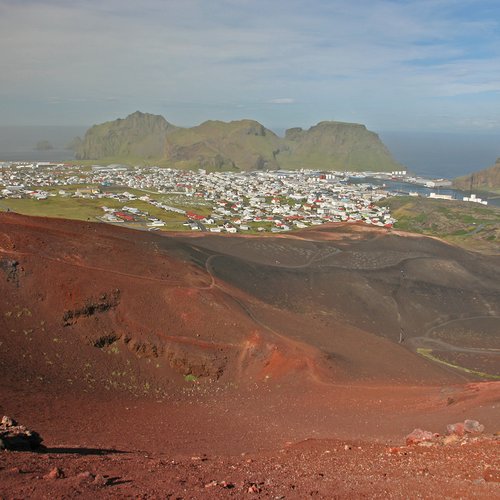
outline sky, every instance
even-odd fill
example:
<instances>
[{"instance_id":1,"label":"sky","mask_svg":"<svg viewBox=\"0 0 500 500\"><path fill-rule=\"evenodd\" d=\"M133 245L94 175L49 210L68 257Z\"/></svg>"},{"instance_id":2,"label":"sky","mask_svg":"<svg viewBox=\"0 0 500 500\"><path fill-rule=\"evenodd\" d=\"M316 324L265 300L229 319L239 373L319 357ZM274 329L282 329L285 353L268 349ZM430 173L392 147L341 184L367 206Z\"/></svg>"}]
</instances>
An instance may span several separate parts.
<instances>
[{"instance_id":1,"label":"sky","mask_svg":"<svg viewBox=\"0 0 500 500\"><path fill-rule=\"evenodd\" d=\"M209 119L231 120L252 117L273 130L296 126L308 127L324 119L362 123L372 130L500 133L500 1L491 0L140 0L0 0L0 125L89 125L125 116L137 110L159 114L178 126L192 126Z\"/></svg>"}]
</instances>

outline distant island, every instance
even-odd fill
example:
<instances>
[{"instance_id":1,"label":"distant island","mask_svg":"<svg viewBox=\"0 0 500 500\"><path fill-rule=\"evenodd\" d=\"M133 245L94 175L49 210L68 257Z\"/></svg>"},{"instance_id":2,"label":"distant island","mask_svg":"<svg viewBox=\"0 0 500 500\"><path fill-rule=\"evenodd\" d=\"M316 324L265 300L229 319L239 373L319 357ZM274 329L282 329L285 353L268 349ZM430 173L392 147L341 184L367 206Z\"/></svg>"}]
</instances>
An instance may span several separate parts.
<instances>
[{"instance_id":1,"label":"distant island","mask_svg":"<svg viewBox=\"0 0 500 500\"><path fill-rule=\"evenodd\" d=\"M53 150L54 148L54 146L47 140L39 140L35 146L34 150L39 151L46 151Z\"/></svg>"},{"instance_id":2,"label":"distant island","mask_svg":"<svg viewBox=\"0 0 500 500\"><path fill-rule=\"evenodd\" d=\"M364 125L331 121L321 122L307 130L300 128L289 128L282 138L256 121L247 119L229 122L207 121L197 126L189 128L178 127L168 122L164 117L137 111L123 119L119 119L92 126L86 133L81 143L75 144L76 158L80 160L95 160L126 163L135 162L187 169L198 168L241 171L276 169L297 169L304 168L326 170L372 171L386 171L401 170L402 166L395 161L376 133L369 131Z\"/></svg>"},{"instance_id":3,"label":"distant island","mask_svg":"<svg viewBox=\"0 0 500 500\"><path fill-rule=\"evenodd\" d=\"M75 152L78 151L82 144L82 139L79 137L74 137L65 147L65 149L71 151Z\"/></svg>"},{"instance_id":4,"label":"distant island","mask_svg":"<svg viewBox=\"0 0 500 500\"><path fill-rule=\"evenodd\" d=\"M500 191L500 158L497 158L495 164L485 169L454 179L453 186L458 189L466 190Z\"/></svg>"}]
</instances>

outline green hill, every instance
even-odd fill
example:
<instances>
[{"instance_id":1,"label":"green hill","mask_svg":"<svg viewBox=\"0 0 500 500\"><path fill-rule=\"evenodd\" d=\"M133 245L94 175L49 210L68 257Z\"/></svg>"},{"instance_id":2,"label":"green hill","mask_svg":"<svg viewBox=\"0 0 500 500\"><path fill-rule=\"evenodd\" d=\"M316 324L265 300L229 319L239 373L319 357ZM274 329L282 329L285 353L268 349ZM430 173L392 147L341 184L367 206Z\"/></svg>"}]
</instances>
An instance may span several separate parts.
<instances>
[{"instance_id":1,"label":"green hill","mask_svg":"<svg viewBox=\"0 0 500 500\"><path fill-rule=\"evenodd\" d=\"M84 160L105 160L111 162L152 161L177 168L203 168L223 170L295 169L306 168L325 170L378 171L388 171L401 169L377 135L363 125L337 122L322 122L306 130L299 128L289 129L283 139L256 121L247 119L229 122L207 121L192 128L179 128L169 123L161 116L137 112L125 118L93 126L87 132L77 152L77 158Z\"/></svg>"},{"instance_id":2,"label":"green hill","mask_svg":"<svg viewBox=\"0 0 500 500\"><path fill-rule=\"evenodd\" d=\"M167 122L163 116L144 113L138 111L123 119L119 119L92 126L86 133L84 139L77 147L76 158L83 160L101 160L105 159L114 160L141 159L160 159L163 155L164 144L166 135L175 130L175 126Z\"/></svg>"},{"instance_id":3,"label":"green hill","mask_svg":"<svg viewBox=\"0 0 500 500\"><path fill-rule=\"evenodd\" d=\"M380 171L397 170L401 167L391 156L389 151L374 132L368 131L364 125L329 121L323 121L306 131L299 128L290 129L286 131L285 139L286 149L281 153L278 158L282 168L293 169L304 168L336 170L371 171Z\"/></svg>"},{"instance_id":4,"label":"green hill","mask_svg":"<svg viewBox=\"0 0 500 500\"><path fill-rule=\"evenodd\" d=\"M167 136L165 143L165 159L179 166L199 166L203 168L231 169L235 168L243 170L270 169L279 167L275 157L279 151L281 138L254 120L241 120L227 123L220 121L207 121L198 126L185 129L179 129Z\"/></svg>"}]
</instances>

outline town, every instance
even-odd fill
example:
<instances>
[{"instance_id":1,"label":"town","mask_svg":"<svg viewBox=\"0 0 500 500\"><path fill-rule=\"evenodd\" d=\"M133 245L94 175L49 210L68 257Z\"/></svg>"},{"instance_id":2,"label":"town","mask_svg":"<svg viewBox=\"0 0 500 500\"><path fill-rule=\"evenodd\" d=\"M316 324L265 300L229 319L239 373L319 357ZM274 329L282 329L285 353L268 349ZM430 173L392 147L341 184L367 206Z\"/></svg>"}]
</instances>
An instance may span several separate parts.
<instances>
[{"instance_id":1,"label":"town","mask_svg":"<svg viewBox=\"0 0 500 500\"><path fill-rule=\"evenodd\" d=\"M352 183L348 172L288 171L223 172L187 171L155 167L130 167L118 165L84 167L62 164L38 163L0 163L0 208L16 210L15 206L9 208L9 201L30 199L42 204L54 198L77 198L95 201L101 212L97 219L106 223L123 224L150 230L186 230L231 233L253 231L278 233L331 222L358 221L379 226L391 227L395 222L387 207L374 205L388 195L387 191L366 183Z\"/></svg>"}]
</instances>

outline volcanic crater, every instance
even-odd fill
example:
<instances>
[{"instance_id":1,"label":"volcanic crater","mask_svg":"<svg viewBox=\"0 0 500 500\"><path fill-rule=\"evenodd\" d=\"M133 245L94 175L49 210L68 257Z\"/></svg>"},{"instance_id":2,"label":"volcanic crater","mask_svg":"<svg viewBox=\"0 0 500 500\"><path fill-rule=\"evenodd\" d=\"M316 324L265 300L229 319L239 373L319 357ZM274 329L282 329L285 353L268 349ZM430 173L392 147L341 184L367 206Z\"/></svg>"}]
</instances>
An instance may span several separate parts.
<instances>
[{"instance_id":1,"label":"volcanic crater","mask_svg":"<svg viewBox=\"0 0 500 500\"><path fill-rule=\"evenodd\" d=\"M500 396L500 261L497 257L468 252L437 239L356 224L335 224L283 235L241 236L205 234L156 234L107 225L0 213L0 409L35 428L47 441L66 446L77 444L99 448L184 456L195 453L231 456L242 453L270 453L287 443L309 439L360 440L364 443L395 442L415 427L428 425L439 429L467 414L497 432ZM17 494L27 491L13 479ZM129 431L140 420L142 432ZM123 494L139 493L124 486Z\"/></svg>"}]
</instances>

